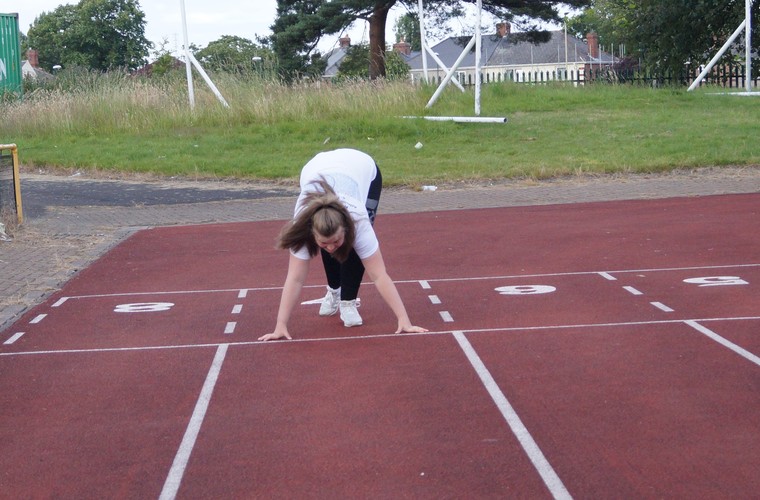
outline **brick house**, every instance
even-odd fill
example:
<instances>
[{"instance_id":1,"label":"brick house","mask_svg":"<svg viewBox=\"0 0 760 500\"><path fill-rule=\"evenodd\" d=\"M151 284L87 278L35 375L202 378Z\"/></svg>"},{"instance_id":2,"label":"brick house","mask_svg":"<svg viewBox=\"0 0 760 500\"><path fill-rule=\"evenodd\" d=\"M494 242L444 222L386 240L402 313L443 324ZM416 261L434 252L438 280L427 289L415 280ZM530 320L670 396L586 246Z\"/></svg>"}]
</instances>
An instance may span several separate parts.
<instances>
[{"instance_id":1,"label":"brick house","mask_svg":"<svg viewBox=\"0 0 760 500\"><path fill-rule=\"evenodd\" d=\"M27 79L36 82L42 82L51 80L54 76L39 67L39 59L37 50L29 49L26 54L27 58L21 62L22 78L26 80Z\"/></svg>"},{"instance_id":2,"label":"brick house","mask_svg":"<svg viewBox=\"0 0 760 500\"><path fill-rule=\"evenodd\" d=\"M619 61L614 55L601 51L596 33L590 33L584 41L570 35L565 35L563 30L550 31L550 39L547 43L534 44L511 32L509 23L498 23L496 33L481 35L481 64L482 82L516 81L521 82L540 82L558 80L582 81L586 75L593 71L608 69ZM431 48L448 68L452 67L472 37L468 36L455 36L444 39ZM462 85L471 85L475 83L475 45L465 56L457 70L457 77ZM408 53L406 61L410 68L411 77L415 82L423 80L423 67L421 53ZM440 68L432 58L428 56L427 61L429 77L433 83L441 83L447 72Z\"/></svg>"}]
</instances>

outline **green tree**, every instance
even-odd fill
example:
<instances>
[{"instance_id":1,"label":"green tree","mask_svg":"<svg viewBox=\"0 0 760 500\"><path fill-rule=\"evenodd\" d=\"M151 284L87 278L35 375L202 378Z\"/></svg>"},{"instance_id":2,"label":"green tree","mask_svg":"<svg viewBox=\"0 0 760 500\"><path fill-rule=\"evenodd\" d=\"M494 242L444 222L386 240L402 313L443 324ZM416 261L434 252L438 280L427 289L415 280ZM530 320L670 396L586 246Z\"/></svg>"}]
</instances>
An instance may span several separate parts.
<instances>
[{"instance_id":1,"label":"green tree","mask_svg":"<svg viewBox=\"0 0 760 500\"><path fill-rule=\"evenodd\" d=\"M421 37L418 12L409 12L398 18L394 26L394 30L396 37L396 42L404 41L410 44L412 51L421 51Z\"/></svg>"},{"instance_id":2,"label":"green tree","mask_svg":"<svg viewBox=\"0 0 760 500\"><path fill-rule=\"evenodd\" d=\"M50 72L55 65L68 66L77 66L102 71L114 68L135 69L145 63L152 45L145 37L145 16L140 8L138 0L81 0L77 5L61 5L52 12L44 13L37 17L28 32L27 46L38 50L41 66Z\"/></svg>"},{"instance_id":3,"label":"green tree","mask_svg":"<svg viewBox=\"0 0 760 500\"><path fill-rule=\"evenodd\" d=\"M26 50L28 50L28 41L27 37L24 33L19 30L18 35L19 33L19 40L20 46L22 53L26 53Z\"/></svg>"},{"instance_id":4,"label":"green tree","mask_svg":"<svg viewBox=\"0 0 760 500\"><path fill-rule=\"evenodd\" d=\"M338 73L338 79L347 78L354 79L358 78L365 79L369 78L369 57L370 53L368 44L361 44L349 47L345 56L341 62ZM398 53L394 51L385 52L386 78L393 79L403 78L409 76L409 67Z\"/></svg>"},{"instance_id":5,"label":"green tree","mask_svg":"<svg viewBox=\"0 0 760 500\"><path fill-rule=\"evenodd\" d=\"M592 4L578 16L568 20L568 29L577 35L595 30L599 35L600 43L624 43L628 54L642 61L650 68L661 71L680 72L687 63L704 64L718 51L745 17L745 0L593 0ZM760 2L755 1L752 7L752 23L755 27L760 20ZM729 51L724 57L725 61L734 58L739 53L744 54L739 42L736 51ZM753 29L752 46L756 48L760 38L760 32Z\"/></svg>"},{"instance_id":6,"label":"green tree","mask_svg":"<svg viewBox=\"0 0 760 500\"><path fill-rule=\"evenodd\" d=\"M173 57L170 50L168 49L169 43L168 39L163 38L154 52L154 60L147 76L156 77L162 77L181 70L177 59Z\"/></svg>"},{"instance_id":7,"label":"green tree","mask_svg":"<svg viewBox=\"0 0 760 500\"><path fill-rule=\"evenodd\" d=\"M194 53L195 57L208 69L244 73L251 72L254 67L254 62L260 62L262 66L271 67L275 56L269 48L245 38L226 35L216 40L211 42L204 48Z\"/></svg>"},{"instance_id":8,"label":"green tree","mask_svg":"<svg viewBox=\"0 0 760 500\"><path fill-rule=\"evenodd\" d=\"M277 17L273 26L272 45L284 70L293 73L302 73L307 69L310 52L314 51L322 36L343 32L355 21L366 21L369 25L369 59L368 74L371 79L386 76L385 57L386 45L385 34L387 17L391 8L397 4L404 5L412 12L417 8L417 0L277 0ZM563 5L578 8L588 5L591 0L483 0L483 9L501 19L510 20L517 16L525 16L544 21L556 21L561 19L557 7ZM426 0L424 9L456 16L464 4L475 4L477 0Z\"/></svg>"}]
</instances>

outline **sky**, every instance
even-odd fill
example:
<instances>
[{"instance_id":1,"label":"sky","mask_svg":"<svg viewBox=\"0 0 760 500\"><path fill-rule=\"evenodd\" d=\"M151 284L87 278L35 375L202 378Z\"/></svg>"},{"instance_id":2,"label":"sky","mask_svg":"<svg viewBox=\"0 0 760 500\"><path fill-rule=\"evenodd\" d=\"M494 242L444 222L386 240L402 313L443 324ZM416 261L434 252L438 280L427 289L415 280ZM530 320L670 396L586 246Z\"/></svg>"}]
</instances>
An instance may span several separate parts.
<instances>
[{"instance_id":1,"label":"sky","mask_svg":"<svg viewBox=\"0 0 760 500\"><path fill-rule=\"evenodd\" d=\"M237 36L255 41L256 35L263 36L271 35L270 27L274 22L276 15L276 0L184 0L189 42L201 48L224 35ZM183 43L182 10L182 0L139 0L139 4L146 17L146 38L155 44L157 49L164 39L168 40L167 49L171 51L181 50ZM22 32L26 34L30 26L41 13L54 11L61 4L77 4L79 0L0 0L0 13L19 13L19 26ZM363 21L353 26L348 33L353 45L368 40L368 27ZM339 33L322 41L318 47L323 53L338 45ZM387 38L388 44L394 41L392 28L396 17L404 13L396 8L389 17Z\"/></svg>"},{"instance_id":2,"label":"sky","mask_svg":"<svg viewBox=\"0 0 760 500\"><path fill-rule=\"evenodd\" d=\"M276 0L184 0L189 43L202 48L226 34L256 41L256 36L269 36L276 16ZM155 44L155 49L160 48L163 41L168 41L165 49L175 53L181 51L183 46L182 0L139 0L139 4L146 17L146 38ZM63 4L77 4L80 0L0 0L0 13L19 13L19 27L25 35L37 16L45 12L51 12ZM357 21L346 33L354 45L369 41L369 26L365 21ZM405 7L398 5L391 10L386 26L386 41L389 45L395 42L394 27L396 19L406 12ZM474 26L474 22L463 19L452 22L451 34L473 34L472 28L466 24ZM323 54L339 45L340 33L323 38L318 47ZM495 20L484 17L483 24L495 24ZM471 20L475 18L475 8L469 14Z\"/></svg>"}]
</instances>

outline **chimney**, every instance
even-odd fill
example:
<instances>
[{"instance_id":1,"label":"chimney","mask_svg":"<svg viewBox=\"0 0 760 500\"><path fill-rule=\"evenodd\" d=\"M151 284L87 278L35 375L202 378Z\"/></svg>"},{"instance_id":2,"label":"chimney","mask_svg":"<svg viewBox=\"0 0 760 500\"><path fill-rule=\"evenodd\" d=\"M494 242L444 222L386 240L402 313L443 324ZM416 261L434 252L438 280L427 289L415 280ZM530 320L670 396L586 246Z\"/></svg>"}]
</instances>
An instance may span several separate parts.
<instances>
[{"instance_id":1,"label":"chimney","mask_svg":"<svg viewBox=\"0 0 760 500\"><path fill-rule=\"evenodd\" d=\"M393 45L393 50L399 53L400 54L408 56L411 54L411 45L407 42L402 39L401 41Z\"/></svg>"},{"instance_id":2,"label":"chimney","mask_svg":"<svg viewBox=\"0 0 760 500\"><path fill-rule=\"evenodd\" d=\"M339 38L340 48L346 48L350 47L351 43L350 37L346 36Z\"/></svg>"},{"instance_id":3,"label":"chimney","mask_svg":"<svg viewBox=\"0 0 760 500\"><path fill-rule=\"evenodd\" d=\"M587 36L588 51L591 58L598 59L600 55L599 50L598 35L593 32L589 32Z\"/></svg>"},{"instance_id":4,"label":"chimney","mask_svg":"<svg viewBox=\"0 0 760 500\"><path fill-rule=\"evenodd\" d=\"M501 22L496 24L497 33L498 37L502 38L511 33L511 24L507 22Z\"/></svg>"},{"instance_id":5,"label":"chimney","mask_svg":"<svg viewBox=\"0 0 760 500\"><path fill-rule=\"evenodd\" d=\"M30 65L34 68L39 68L39 64L38 51L33 49L29 49L27 52L27 59Z\"/></svg>"}]
</instances>

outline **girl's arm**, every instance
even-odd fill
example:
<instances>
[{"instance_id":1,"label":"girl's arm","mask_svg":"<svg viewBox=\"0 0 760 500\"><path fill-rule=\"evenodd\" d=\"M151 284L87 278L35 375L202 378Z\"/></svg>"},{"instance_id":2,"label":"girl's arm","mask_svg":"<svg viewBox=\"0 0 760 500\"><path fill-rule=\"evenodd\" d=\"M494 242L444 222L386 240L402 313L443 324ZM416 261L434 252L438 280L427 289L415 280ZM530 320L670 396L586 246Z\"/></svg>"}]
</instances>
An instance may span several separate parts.
<instances>
[{"instance_id":1,"label":"girl's arm","mask_svg":"<svg viewBox=\"0 0 760 500\"><path fill-rule=\"evenodd\" d=\"M397 317L398 325L396 333L406 332L413 333L427 332L428 330L424 328L412 325L402 300L395 285L387 273L383 259L379 248L373 255L367 258L362 261L369 277L372 280L382 297Z\"/></svg>"},{"instance_id":2,"label":"girl's arm","mask_svg":"<svg viewBox=\"0 0 760 500\"><path fill-rule=\"evenodd\" d=\"M277 339L284 337L288 339L292 338L288 331L287 325L292 312L296 305L299 299L301 290L308 274L310 260L306 260L300 259L290 254L287 276L283 288L277 317L277 321L274 332L262 336L258 340L263 341Z\"/></svg>"}]
</instances>

